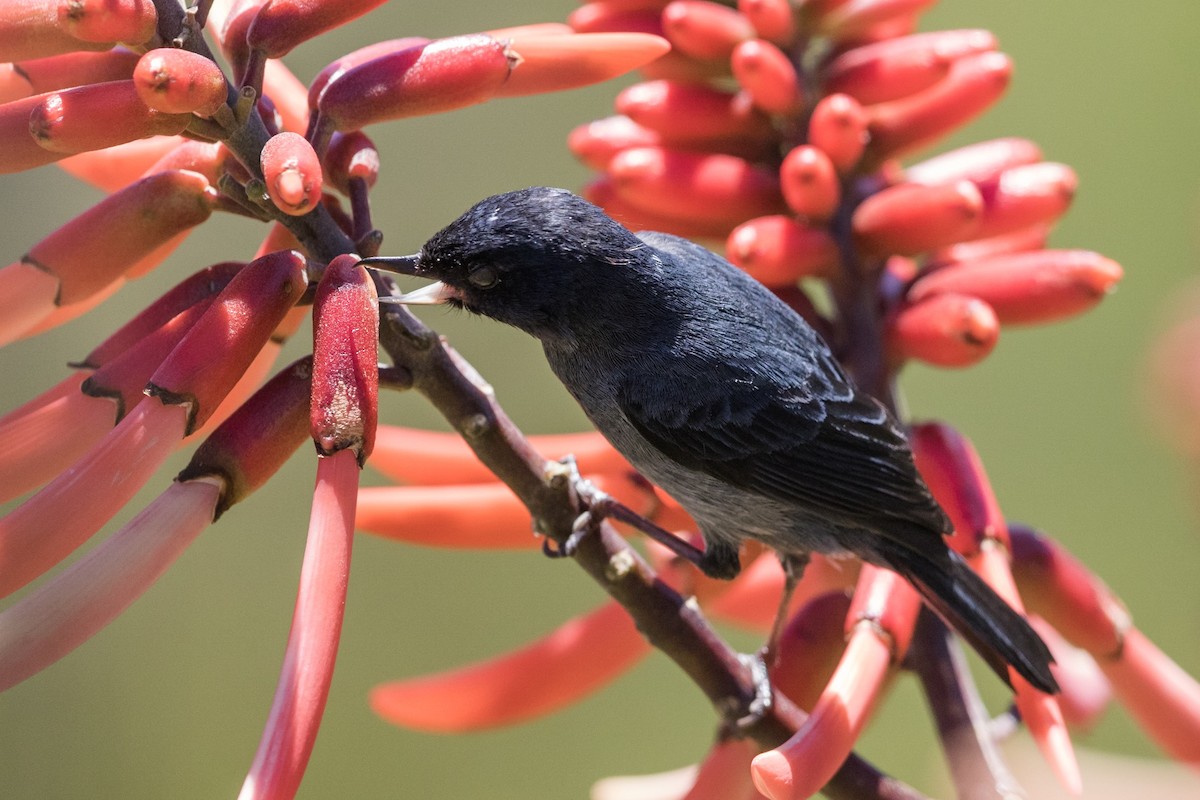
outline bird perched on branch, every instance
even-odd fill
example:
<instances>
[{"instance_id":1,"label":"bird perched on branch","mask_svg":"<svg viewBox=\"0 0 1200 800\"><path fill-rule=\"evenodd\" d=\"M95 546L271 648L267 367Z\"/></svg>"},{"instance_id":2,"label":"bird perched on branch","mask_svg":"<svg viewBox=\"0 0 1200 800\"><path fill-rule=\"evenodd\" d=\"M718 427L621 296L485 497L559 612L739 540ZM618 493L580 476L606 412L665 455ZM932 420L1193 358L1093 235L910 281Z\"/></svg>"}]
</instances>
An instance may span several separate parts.
<instances>
[{"instance_id":1,"label":"bird perched on branch","mask_svg":"<svg viewBox=\"0 0 1200 800\"><path fill-rule=\"evenodd\" d=\"M819 335L803 319L760 284L712 252L682 238L651 231L634 235L597 207L562 189L533 188L487 198L435 235L413 256L366 259L363 264L438 281L394 300L406 303L447 303L519 328L539 339L551 367L601 433L644 475L677 499L699 525L706 547L701 555L677 539L674 550L690 557L709 576L732 579L739 570L738 547L745 538L757 539L798 565L809 552L852 556L899 573L1007 681L1007 664L1042 691L1057 692L1049 650L1023 617L997 596L945 543L952 525L918 474L903 430L884 406L854 386Z\"/></svg>"}]
</instances>

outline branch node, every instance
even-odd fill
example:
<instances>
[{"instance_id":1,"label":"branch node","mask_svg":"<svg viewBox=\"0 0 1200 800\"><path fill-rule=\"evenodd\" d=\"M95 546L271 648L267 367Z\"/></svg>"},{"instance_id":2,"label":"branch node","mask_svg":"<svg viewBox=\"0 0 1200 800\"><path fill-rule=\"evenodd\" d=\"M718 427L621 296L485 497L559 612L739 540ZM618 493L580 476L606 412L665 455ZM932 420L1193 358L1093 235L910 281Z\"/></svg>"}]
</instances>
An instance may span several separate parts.
<instances>
[{"instance_id":1,"label":"branch node","mask_svg":"<svg viewBox=\"0 0 1200 800\"><path fill-rule=\"evenodd\" d=\"M610 557L605 570L605 577L611 583L616 583L624 579L636 570L637 564L629 550L619 550Z\"/></svg>"}]
</instances>

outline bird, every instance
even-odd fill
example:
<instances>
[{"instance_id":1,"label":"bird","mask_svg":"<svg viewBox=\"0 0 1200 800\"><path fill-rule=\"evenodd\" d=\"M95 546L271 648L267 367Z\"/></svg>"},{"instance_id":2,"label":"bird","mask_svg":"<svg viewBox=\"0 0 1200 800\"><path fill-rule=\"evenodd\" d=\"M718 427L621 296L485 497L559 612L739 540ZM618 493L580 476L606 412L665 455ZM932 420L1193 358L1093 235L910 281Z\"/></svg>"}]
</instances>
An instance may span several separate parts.
<instances>
[{"instance_id":1,"label":"bird","mask_svg":"<svg viewBox=\"0 0 1200 800\"><path fill-rule=\"evenodd\" d=\"M412 304L444 303L515 327L539 339L550 367L601 434L644 476L675 498L697 523L706 546L696 565L709 576L728 579L737 576L739 545L750 538L773 548L785 563L802 564L809 553L857 558L894 571L911 583L935 612L972 645L1007 684L1009 665L1041 692L1057 693L1052 654L1024 617L1002 600L946 543L953 526L917 472L904 429L884 405L855 386L823 339L803 318L754 279L705 247L671 234L630 231L599 208L565 189L535 187L487 197L433 236L412 256L364 258L363 265L436 281L390 300Z\"/></svg>"}]
</instances>

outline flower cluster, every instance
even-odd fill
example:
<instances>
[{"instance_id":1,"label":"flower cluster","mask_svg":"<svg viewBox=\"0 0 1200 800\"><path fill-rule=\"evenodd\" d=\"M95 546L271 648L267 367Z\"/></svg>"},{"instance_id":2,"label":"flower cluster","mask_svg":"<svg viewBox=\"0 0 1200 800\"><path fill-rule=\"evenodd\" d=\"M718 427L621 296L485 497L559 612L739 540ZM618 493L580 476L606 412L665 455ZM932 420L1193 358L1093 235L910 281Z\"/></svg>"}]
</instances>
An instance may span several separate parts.
<instances>
[{"instance_id":1,"label":"flower cluster","mask_svg":"<svg viewBox=\"0 0 1200 800\"><path fill-rule=\"evenodd\" d=\"M306 439L320 458L295 613L273 705L241 797L293 797L317 735L340 637L354 529L437 547L528 548L530 513L549 538L564 540L579 509L560 457L570 454L593 484L660 526L695 537L693 522L595 433L522 438L466 363L403 309L378 303L394 286L357 263L380 248L369 201L380 158L364 127L510 97L570 89L642 69L647 80L621 92L615 115L577 128L568 146L601 174L584 193L629 228L662 230L722 244L729 259L771 288L823 333L860 384L894 407L894 379L908 360L963 367L988 355L1003 325L1053 321L1091 308L1121 277L1120 267L1094 252L1044 249L1049 228L1069 205L1076 178L1026 139L995 139L903 167L898 160L935 142L990 106L1005 90L1011 66L987 31L912 32L929 0L673 0L602 0L581 5L568 20L436 39L405 36L343 54L304 86L279 60L298 45L376 8L383 0L206 0L187 10L176 0L13 0L0 9L0 173L57 165L109 194L0 271L0 345L36 335L86 312L158 265L213 214L238 214L268 226L258 252L190 274L88 353L62 382L0 418L0 497L21 502L0 519L0 595L40 582L0 611L0 691L62 659L130 606L217 517L261 487ZM648 638L670 655L722 711L722 737L679 793L698 797L917 796L850 753L890 676L911 667L939 708L970 715L971 678L944 649L946 638L909 586L890 572L814 559L794 593L772 666L773 704L756 706L751 672L682 597L693 595L708 616L766 632L785 579L770 553L748 546L737 581L714 581L649 546L650 567L607 526L580 546L576 559L615 599L517 652L461 670L378 686L370 701L382 718L426 730L463 731L514 723L559 709L616 677L649 652ZM1115 692L1157 742L1182 761L1200 762L1200 687L1147 640L1105 586L1044 533L1007 524L972 445L941 421L910 425L919 468L956 526L952 543L1010 604L1027 607L1057 655L1062 696L1046 697L1013 675L1016 707L1066 787L1081 783L1065 726L1087 723ZM190 462L158 499L64 570L43 579L115 516L173 451L196 442ZM422 391L463 436L377 424L379 389ZM280 346L310 316L313 354L275 371ZM359 489L359 468L367 462L403 486ZM986 736L950 756L993 765ZM229 75L208 47L221 48Z\"/></svg>"}]
</instances>

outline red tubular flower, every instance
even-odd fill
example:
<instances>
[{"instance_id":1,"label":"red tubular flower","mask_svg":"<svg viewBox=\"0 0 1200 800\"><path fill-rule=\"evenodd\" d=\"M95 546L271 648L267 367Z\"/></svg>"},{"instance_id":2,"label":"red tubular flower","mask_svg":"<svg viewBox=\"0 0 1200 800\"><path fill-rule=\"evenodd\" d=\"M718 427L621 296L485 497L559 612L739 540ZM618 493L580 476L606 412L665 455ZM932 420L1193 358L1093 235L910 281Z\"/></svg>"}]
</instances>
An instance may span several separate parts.
<instances>
[{"instance_id":1,"label":"red tubular flower","mask_svg":"<svg viewBox=\"0 0 1200 800\"><path fill-rule=\"evenodd\" d=\"M85 84L131 79L139 58L138 54L123 47L117 47L99 52L72 52L50 57L22 61L15 65L21 77L27 82L29 89L28 94L38 94Z\"/></svg>"},{"instance_id":2,"label":"red tubular flower","mask_svg":"<svg viewBox=\"0 0 1200 800\"><path fill-rule=\"evenodd\" d=\"M69 653L117 617L156 581L189 545L223 511L262 485L297 448L307 433L307 408L311 366L307 357L283 370L199 448L175 483L122 528L64 572L0 613L0 691L28 677Z\"/></svg>"},{"instance_id":3,"label":"red tubular flower","mask_svg":"<svg viewBox=\"0 0 1200 800\"><path fill-rule=\"evenodd\" d=\"M153 4L142 0L75 0L67 4L56 0L10 0L0 10L0 60L15 61L80 50L104 50L119 42L138 44L145 42L154 34L157 18Z\"/></svg>"},{"instance_id":4,"label":"red tubular flower","mask_svg":"<svg viewBox=\"0 0 1200 800\"><path fill-rule=\"evenodd\" d=\"M804 98L798 74L787 55L775 45L762 39L752 39L738 44L732 52L731 68L735 77L757 108L769 113L787 115L798 113L804 107Z\"/></svg>"},{"instance_id":5,"label":"red tubular flower","mask_svg":"<svg viewBox=\"0 0 1200 800\"><path fill-rule=\"evenodd\" d=\"M967 180L952 184L929 186L914 184L901 184L872 195L855 210L852 221L856 245L867 255L914 255L968 239L979 229L984 207L983 199L978 189Z\"/></svg>"},{"instance_id":6,"label":"red tubular flower","mask_svg":"<svg viewBox=\"0 0 1200 800\"><path fill-rule=\"evenodd\" d=\"M463 439L456 434L423 430L382 424L378 429L371 466L396 482L423 485L462 484L497 481L496 476L483 465ZM572 454L581 470L588 474L633 472L627 461L597 432L574 434L535 435L529 438L536 449L548 459L555 459Z\"/></svg>"},{"instance_id":7,"label":"red tubular flower","mask_svg":"<svg viewBox=\"0 0 1200 800\"><path fill-rule=\"evenodd\" d=\"M801 218L819 223L828 221L838 208L841 198L841 192L835 166L824 150L808 145L802 145L791 150L784 159L780 167L781 188L785 199L791 210Z\"/></svg>"},{"instance_id":8,"label":"red tubular flower","mask_svg":"<svg viewBox=\"0 0 1200 800\"><path fill-rule=\"evenodd\" d=\"M146 175L151 167L186 140L177 136L162 136L129 142L100 150L82 153L67 157L57 162L58 166L69 174L107 192L113 192Z\"/></svg>"},{"instance_id":9,"label":"red tubular flower","mask_svg":"<svg viewBox=\"0 0 1200 800\"><path fill-rule=\"evenodd\" d=\"M938 32L886 39L875 43L849 49L835 58L822 70L823 88L829 93L844 93L867 105L901 99L932 87L947 76L955 60L964 56L995 50L997 44L994 36L986 30L959 30Z\"/></svg>"},{"instance_id":10,"label":"red tubular flower","mask_svg":"<svg viewBox=\"0 0 1200 800\"><path fill-rule=\"evenodd\" d=\"M318 106L322 119L336 130L353 131L375 122L442 112L482 102L492 97L512 71L513 61L508 46L486 35L479 34L438 40L382 55L351 68L330 81L320 95Z\"/></svg>"},{"instance_id":11,"label":"red tubular flower","mask_svg":"<svg viewBox=\"0 0 1200 800\"><path fill-rule=\"evenodd\" d=\"M344 449L352 449L361 467L372 451L376 433L378 406L378 300L375 289L366 271L352 255L337 257L329 264L318 287L314 304L314 373L310 423L318 453L325 457Z\"/></svg>"},{"instance_id":12,"label":"red tubular flower","mask_svg":"<svg viewBox=\"0 0 1200 800\"><path fill-rule=\"evenodd\" d=\"M587 695L624 673L649 652L649 647L620 606L611 602L588 614L570 620L548 636L506 656L439 674L394 682L376 687L371 694L371 704L376 713L393 724L439 732L462 732L518 723L555 711Z\"/></svg>"},{"instance_id":13,"label":"red tubular flower","mask_svg":"<svg viewBox=\"0 0 1200 800\"><path fill-rule=\"evenodd\" d=\"M630 204L655 213L668 213L733 227L739 219L782 211L783 203L776 174L735 157L721 154L700 155L663 148L648 147L623 151L610 162L609 167L618 194Z\"/></svg>"},{"instance_id":14,"label":"red tubular flower","mask_svg":"<svg viewBox=\"0 0 1200 800\"><path fill-rule=\"evenodd\" d=\"M944 293L962 294L984 300L994 311L1003 324L1027 324L1053 321L1076 315L1090 309L1115 288L1123 273L1121 267L1111 260L1090 251L1066 251L1036 250L965 261L928 273L915 281L908 295L915 302Z\"/></svg>"},{"instance_id":15,"label":"red tubular flower","mask_svg":"<svg viewBox=\"0 0 1200 800\"><path fill-rule=\"evenodd\" d=\"M1013 526L1012 537L1015 576L1031 606L1070 641L1092 654L1110 682L1117 696L1144 729L1167 752L1181 761L1200 764L1200 685L1134 627L1128 612L1118 598L1096 577L1057 543L1031 529Z\"/></svg>"},{"instance_id":16,"label":"red tubular flower","mask_svg":"<svg viewBox=\"0 0 1200 800\"><path fill-rule=\"evenodd\" d=\"M636 33L591 34L538 36L530 35L513 37L510 45L512 53L518 61L509 78L496 89L495 97L513 97L569 89L592 84L625 74L654 60L667 52L669 45L661 37Z\"/></svg>"},{"instance_id":17,"label":"red tubular flower","mask_svg":"<svg viewBox=\"0 0 1200 800\"><path fill-rule=\"evenodd\" d=\"M342 625L349 575L355 499L360 471L353 450L343 450L319 461L308 536L291 630L273 704L259 746L239 795L240 800L289 800L297 791L313 747L328 696Z\"/></svg>"},{"instance_id":18,"label":"red tubular flower","mask_svg":"<svg viewBox=\"0 0 1200 800\"><path fill-rule=\"evenodd\" d=\"M871 107L869 154L876 163L884 159L912 152L953 131L990 107L1004 92L1011 76L1012 63L1001 53L986 52L962 58L955 62L946 78L925 91L913 96Z\"/></svg>"},{"instance_id":19,"label":"red tubular flower","mask_svg":"<svg viewBox=\"0 0 1200 800\"><path fill-rule=\"evenodd\" d=\"M113 287L124 273L143 271L164 258L178 241L175 237L206 219L214 206L215 192L203 177L193 172L173 171L155 174L109 197L33 246L19 264L0 271L0 281L6 282L7 301L24 307L5 321L7 327L0 336L2 342L11 341L47 318L57 307L81 304Z\"/></svg>"},{"instance_id":20,"label":"red tubular flower","mask_svg":"<svg viewBox=\"0 0 1200 800\"><path fill-rule=\"evenodd\" d=\"M149 136L178 134L184 130L191 119L191 114L165 113L148 107L142 99L133 80L88 85L46 94L31 110L28 122L29 133L39 146L55 153L72 154L101 149Z\"/></svg>"},{"instance_id":21,"label":"red tubular flower","mask_svg":"<svg viewBox=\"0 0 1200 800\"><path fill-rule=\"evenodd\" d=\"M810 797L829 781L849 753L872 709L890 665L904 658L920 606L920 598L914 589L893 573L869 565L864 568L847 618L849 641L836 670L802 726L788 742L753 759L752 772L756 788L772 800L799 800Z\"/></svg>"},{"instance_id":22,"label":"red tubular flower","mask_svg":"<svg viewBox=\"0 0 1200 800\"><path fill-rule=\"evenodd\" d=\"M740 225L731 232L726 242L726 253L729 260L766 285L773 288L793 284L802 277L829 276L839 263L840 255L837 244L827 230L808 226L788 216L772 215L753 219Z\"/></svg>"},{"instance_id":23,"label":"red tubular flower","mask_svg":"<svg viewBox=\"0 0 1200 800\"><path fill-rule=\"evenodd\" d=\"M728 59L738 43L754 36L754 29L747 19L735 10L707 0L675 0L662 9L663 32L675 48L687 55L697 59L718 61Z\"/></svg>"},{"instance_id":24,"label":"red tubular flower","mask_svg":"<svg viewBox=\"0 0 1200 800\"><path fill-rule=\"evenodd\" d=\"M506 549L526 549L540 546L541 542L532 529L529 511L506 485L497 482L458 485L414 486L365 488L360 491L356 528L403 542L443 548ZM639 514L650 516L658 504L656 497L645 484L625 475L587 475L597 488L609 494Z\"/></svg>"},{"instance_id":25,"label":"red tubular flower","mask_svg":"<svg viewBox=\"0 0 1200 800\"><path fill-rule=\"evenodd\" d=\"M887 347L889 357L895 364L913 358L939 366L959 368L974 365L989 354L999 338L999 320L989 305L982 300L964 295L947 293L899 308L888 322Z\"/></svg>"}]
</instances>

